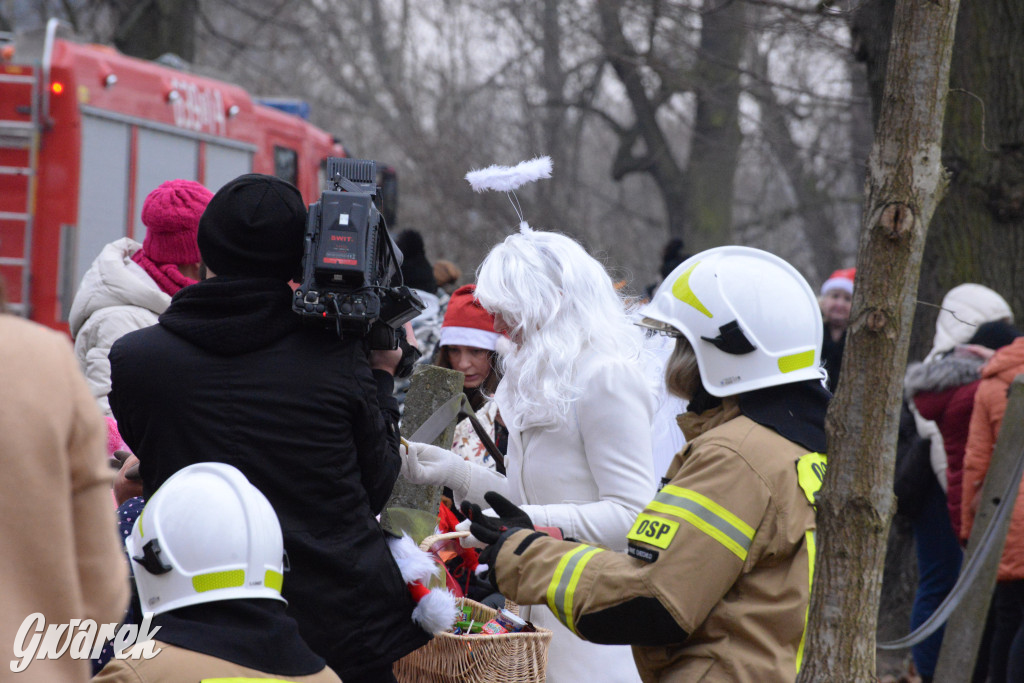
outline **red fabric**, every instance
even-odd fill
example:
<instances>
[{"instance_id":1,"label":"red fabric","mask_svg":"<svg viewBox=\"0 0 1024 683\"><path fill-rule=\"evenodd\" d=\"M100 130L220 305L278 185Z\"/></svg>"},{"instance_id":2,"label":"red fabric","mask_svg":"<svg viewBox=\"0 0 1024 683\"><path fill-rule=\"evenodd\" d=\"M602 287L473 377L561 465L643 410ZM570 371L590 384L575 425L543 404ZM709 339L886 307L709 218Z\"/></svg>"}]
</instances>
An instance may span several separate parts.
<instances>
[{"instance_id":1,"label":"red fabric","mask_svg":"<svg viewBox=\"0 0 1024 683\"><path fill-rule=\"evenodd\" d=\"M439 507L438 520L439 533L450 533L456 531L455 527L460 521L457 516L453 513L449 507L442 502Z\"/></svg>"},{"instance_id":2,"label":"red fabric","mask_svg":"<svg viewBox=\"0 0 1024 683\"><path fill-rule=\"evenodd\" d=\"M969 430L964 462L963 493L961 538L965 540L969 536L977 510L977 500L990 464L992 454L1007 405L1007 392L1014 377L1024 372L1024 337L1019 337L1011 344L999 350L982 369L982 379L976 394ZM1018 494L1012 514L1008 534L997 577L999 581L1024 579L1024 496Z\"/></svg>"},{"instance_id":3,"label":"red fabric","mask_svg":"<svg viewBox=\"0 0 1024 683\"><path fill-rule=\"evenodd\" d=\"M408 587L413 600L417 603L429 593L429 589L420 582L416 581L407 584Z\"/></svg>"},{"instance_id":4,"label":"red fabric","mask_svg":"<svg viewBox=\"0 0 1024 683\"><path fill-rule=\"evenodd\" d=\"M821 294L823 295L827 292L833 289L839 289L852 295L856 269L853 268L835 270L824 283L821 288Z\"/></svg>"},{"instance_id":5,"label":"red fabric","mask_svg":"<svg viewBox=\"0 0 1024 683\"><path fill-rule=\"evenodd\" d=\"M941 434L947 460L947 503L954 531L959 535L961 526L961 511L963 468L964 457L975 394L980 384L980 380L968 384L938 392L922 391L914 395L914 402L921 416L936 423Z\"/></svg>"},{"instance_id":6,"label":"red fabric","mask_svg":"<svg viewBox=\"0 0 1024 683\"><path fill-rule=\"evenodd\" d=\"M172 264L159 265L146 256L142 248L132 256L132 260L142 267L151 278L155 281L162 291L171 296L175 295L182 288L198 282L182 274L176 265Z\"/></svg>"},{"instance_id":7,"label":"red fabric","mask_svg":"<svg viewBox=\"0 0 1024 683\"><path fill-rule=\"evenodd\" d=\"M475 297L475 284L468 284L458 288L452 294L448 303L443 322L441 327L454 327L473 328L494 333L494 317L486 311Z\"/></svg>"},{"instance_id":8,"label":"red fabric","mask_svg":"<svg viewBox=\"0 0 1024 683\"><path fill-rule=\"evenodd\" d=\"M151 260L159 264L193 264L201 261L197 238L199 220L213 195L207 188L197 182L181 179L164 182L147 196L142 207L141 219L147 229L142 248Z\"/></svg>"}]
</instances>

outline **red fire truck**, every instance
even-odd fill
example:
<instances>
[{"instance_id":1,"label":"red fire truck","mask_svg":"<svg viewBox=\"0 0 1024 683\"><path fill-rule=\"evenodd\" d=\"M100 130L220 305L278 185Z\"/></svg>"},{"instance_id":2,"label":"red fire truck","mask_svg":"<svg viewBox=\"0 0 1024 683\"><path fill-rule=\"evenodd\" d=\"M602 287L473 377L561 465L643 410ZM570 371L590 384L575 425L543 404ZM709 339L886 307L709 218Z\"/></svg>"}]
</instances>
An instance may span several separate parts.
<instances>
[{"instance_id":1,"label":"red fire truck","mask_svg":"<svg viewBox=\"0 0 1024 683\"><path fill-rule=\"evenodd\" d=\"M259 103L240 87L156 63L128 57L109 47L81 43L58 36L59 22L51 20L44 31L0 45L0 273L6 282L9 308L45 325L67 331L67 314L78 283L104 245L125 235L141 242L146 231L139 218L144 197L163 181L176 178L194 179L214 191L239 174L250 172L272 174L296 184L308 203L317 200L322 190L327 157L346 155L333 137L299 117Z\"/></svg>"}]
</instances>

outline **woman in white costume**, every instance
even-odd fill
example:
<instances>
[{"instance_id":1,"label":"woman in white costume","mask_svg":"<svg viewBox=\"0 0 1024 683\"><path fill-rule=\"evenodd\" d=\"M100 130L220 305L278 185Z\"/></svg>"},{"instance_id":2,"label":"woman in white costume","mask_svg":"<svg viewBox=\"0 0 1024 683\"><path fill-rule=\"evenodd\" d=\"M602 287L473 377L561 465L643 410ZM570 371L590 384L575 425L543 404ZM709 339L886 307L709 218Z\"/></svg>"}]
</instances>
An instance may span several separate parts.
<instances>
[{"instance_id":1,"label":"woman in white costume","mask_svg":"<svg viewBox=\"0 0 1024 683\"><path fill-rule=\"evenodd\" d=\"M499 412L510 431L505 477L492 470L474 466L447 450L413 442L404 453L403 474L413 483L449 486L457 500L483 504L485 492L495 490L522 507L536 526L558 527L567 538L585 540L619 551L626 551L626 536L633 521L655 491L650 429L656 401L641 366L642 334L631 323L607 273L579 244L564 235L524 228L493 248L478 270L476 297L487 311L495 315L495 330L507 333L514 347L503 359L504 376L494 395ZM598 645L582 641L559 623L546 607L523 608L531 622L554 631L546 679L552 683L588 681L640 681L628 647Z\"/></svg>"}]
</instances>

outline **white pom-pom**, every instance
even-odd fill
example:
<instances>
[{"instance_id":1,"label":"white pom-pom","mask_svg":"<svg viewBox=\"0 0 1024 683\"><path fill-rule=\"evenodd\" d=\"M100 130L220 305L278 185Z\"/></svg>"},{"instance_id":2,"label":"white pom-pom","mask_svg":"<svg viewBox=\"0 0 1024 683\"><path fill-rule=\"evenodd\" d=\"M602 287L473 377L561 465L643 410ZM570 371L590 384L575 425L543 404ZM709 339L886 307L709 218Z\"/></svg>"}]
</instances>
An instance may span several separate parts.
<instances>
[{"instance_id":1,"label":"white pom-pom","mask_svg":"<svg viewBox=\"0 0 1024 683\"><path fill-rule=\"evenodd\" d=\"M460 615L454 596L446 590L440 589L433 589L419 600L412 614L412 620L428 633L434 634L451 630L452 625L457 621Z\"/></svg>"},{"instance_id":2,"label":"white pom-pom","mask_svg":"<svg viewBox=\"0 0 1024 683\"><path fill-rule=\"evenodd\" d=\"M495 341L495 352L499 357L503 357L511 353L515 348L514 344L509 338L502 335Z\"/></svg>"},{"instance_id":3,"label":"white pom-pom","mask_svg":"<svg viewBox=\"0 0 1024 683\"><path fill-rule=\"evenodd\" d=\"M487 190L506 191L512 191L527 183L541 179L551 177L552 163L549 156L541 156L521 163L513 167L494 165L481 169L468 172L465 177L475 191L480 192Z\"/></svg>"},{"instance_id":4,"label":"white pom-pom","mask_svg":"<svg viewBox=\"0 0 1024 683\"><path fill-rule=\"evenodd\" d=\"M440 569L430 554L419 549L413 540L406 533L400 538L389 538L387 544L400 570L403 579L407 584L416 581L426 582Z\"/></svg>"}]
</instances>

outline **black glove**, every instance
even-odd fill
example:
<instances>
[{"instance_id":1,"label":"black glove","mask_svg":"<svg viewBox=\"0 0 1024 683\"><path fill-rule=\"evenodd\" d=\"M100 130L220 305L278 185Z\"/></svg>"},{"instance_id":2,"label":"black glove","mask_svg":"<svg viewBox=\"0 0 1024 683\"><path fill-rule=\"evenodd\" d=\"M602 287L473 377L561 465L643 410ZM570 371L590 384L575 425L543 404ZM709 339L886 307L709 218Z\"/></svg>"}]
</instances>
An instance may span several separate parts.
<instances>
[{"instance_id":1,"label":"black glove","mask_svg":"<svg viewBox=\"0 0 1024 683\"><path fill-rule=\"evenodd\" d=\"M484 578L499 592L494 565L504 541L512 534L522 529L534 529L532 521L523 510L496 492L490 491L484 495L486 501L499 516L495 517L483 514L480 506L463 501L461 508L462 512L471 522L470 530L473 536L489 545L480 552L479 562L488 566L488 573Z\"/></svg>"},{"instance_id":2,"label":"black glove","mask_svg":"<svg viewBox=\"0 0 1024 683\"><path fill-rule=\"evenodd\" d=\"M400 327L396 331L398 338L398 346L402 351L402 357L395 372L395 377L399 379L405 379L411 376L413 370L415 365L422 355L421 350L407 342L407 336L404 327Z\"/></svg>"},{"instance_id":3,"label":"black glove","mask_svg":"<svg viewBox=\"0 0 1024 683\"><path fill-rule=\"evenodd\" d=\"M523 510L497 492L489 491L483 497L499 517L495 517L483 514L480 506L463 500L461 507L462 514L471 521L470 531L474 537L489 545L494 544L503 533L509 530L522 529L534 529L532 521Z\"/></svg>"}]
</instances>

